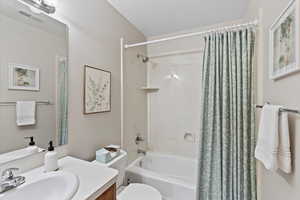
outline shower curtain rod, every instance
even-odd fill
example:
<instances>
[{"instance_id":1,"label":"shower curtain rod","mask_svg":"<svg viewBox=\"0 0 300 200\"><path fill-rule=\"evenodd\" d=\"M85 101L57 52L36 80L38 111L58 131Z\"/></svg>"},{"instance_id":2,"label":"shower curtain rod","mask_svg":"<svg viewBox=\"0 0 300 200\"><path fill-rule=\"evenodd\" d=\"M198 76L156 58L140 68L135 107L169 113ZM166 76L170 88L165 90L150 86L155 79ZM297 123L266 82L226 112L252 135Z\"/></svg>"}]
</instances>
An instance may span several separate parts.
<instances>
[{"instance_id":1,"label":"shower curtain rod","mask_svg":"<svg viewBox=\"0 0 300 200\"><path fill-rule=\"evenodd\" d=\"M223 31L239 29L247 27L255 27L259 24L258 20L257 20L250 22L246 23L233 25L231 26L227 26L219 28L212 29L199 32L190 33L186 34L179 35L165 38L144 42L132 44L128 44L124 45L125 49L135 47L158 43L162 42L167 41L178 39L195 36L203 35L215 32L219 32Z\"/></svg>"},{"instance_id":2,"label":"shower curtain rod","mask_svg":"<svg viewBox=\"0 0 300 200\"><path fill-rule=\"evenodd\" d=\"M203 52L203 49L194 49L190 50L176 51L175 51L164 53L155 55L151 55L147 57L151 59L152 58L154 58L163 57L177 55L186 54L199 53Z\"/></svg>"}]
</instances>

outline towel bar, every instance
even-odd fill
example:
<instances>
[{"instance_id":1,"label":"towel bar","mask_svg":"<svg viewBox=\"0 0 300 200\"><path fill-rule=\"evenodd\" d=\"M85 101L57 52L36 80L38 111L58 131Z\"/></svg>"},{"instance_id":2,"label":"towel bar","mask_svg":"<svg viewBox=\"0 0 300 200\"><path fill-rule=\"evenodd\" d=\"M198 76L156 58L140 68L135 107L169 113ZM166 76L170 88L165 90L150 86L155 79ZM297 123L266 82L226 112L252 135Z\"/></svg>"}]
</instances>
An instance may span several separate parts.
<instances>
[{"instance_id":1,"label":"towel bar","mask_svg":"<svg viewBox=\"0 0 300 200\"><path fill-rule=\"evenodd\" d=\"M280 108L280 112L288 112L296 114L300 114L300 111L299 110L291 109L284 108ZM263 108L263 105L256 105L256 108Z\"/></svg>"},{"instance_id":2,"label":"towel bar","mask_svg":"<svg viewBox=\"0 0 300 200\"><path fill-rule=\"evenodd\" d=\"M0 105L16 105L17 102L12 101L9 101L5 102L0 102ZM37 101L36 104L51 105L51 102L49 101Z\"/></svg>"}]
</instances>

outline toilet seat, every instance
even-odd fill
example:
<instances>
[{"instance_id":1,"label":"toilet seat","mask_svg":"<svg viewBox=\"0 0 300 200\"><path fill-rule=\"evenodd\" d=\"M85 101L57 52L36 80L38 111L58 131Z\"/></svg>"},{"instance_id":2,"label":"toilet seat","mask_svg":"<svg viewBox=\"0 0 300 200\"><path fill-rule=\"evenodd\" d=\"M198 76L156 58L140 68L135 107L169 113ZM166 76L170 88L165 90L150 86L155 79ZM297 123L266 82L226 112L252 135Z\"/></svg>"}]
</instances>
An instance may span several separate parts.
<instances>
[{"instance_id":1,"label":"toilet seat","mask_svg":"<svg viewBox=\"0 0 300 200\"><path fill-rule=\"evenodd\" d=\"M144 184L140 184L134 183L136 184L131 184L127 187L118 195L117 200L162 200L162 197L159 191L152 187Z\"/></svg>"}]
</instances>

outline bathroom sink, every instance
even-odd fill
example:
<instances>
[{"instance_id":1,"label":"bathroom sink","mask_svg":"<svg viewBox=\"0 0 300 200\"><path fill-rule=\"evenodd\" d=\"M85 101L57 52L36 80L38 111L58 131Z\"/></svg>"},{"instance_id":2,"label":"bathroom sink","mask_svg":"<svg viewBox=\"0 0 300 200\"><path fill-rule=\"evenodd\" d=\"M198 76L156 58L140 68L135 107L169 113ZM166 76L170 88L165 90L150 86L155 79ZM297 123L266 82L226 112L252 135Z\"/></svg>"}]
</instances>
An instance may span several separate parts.
<instances>
[{"instance_id":1,"label":"bathroom sink","mask_svg":"<svg viewBox=\"0 0 300 200\"><path fill-rule=\"evenodd\" d=\"M74 196L78 189L79 184L79 180L77 176L71 173L67 172L52 172L50 173L46 173L37 179L29 183L25 183L25 184L14 189L4 193L0 196L0 200L22 200L26 199L35 200L70 200Z\"/></svg>"}]
</instances>

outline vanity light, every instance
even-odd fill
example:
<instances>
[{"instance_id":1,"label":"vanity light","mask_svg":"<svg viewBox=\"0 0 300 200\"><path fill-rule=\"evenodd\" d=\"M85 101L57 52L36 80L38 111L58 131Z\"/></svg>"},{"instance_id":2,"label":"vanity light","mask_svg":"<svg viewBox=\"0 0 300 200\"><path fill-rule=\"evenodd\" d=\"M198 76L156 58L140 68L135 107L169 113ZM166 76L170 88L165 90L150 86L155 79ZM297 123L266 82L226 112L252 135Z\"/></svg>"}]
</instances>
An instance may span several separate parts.
<instances>
[{"instance_id":1,"label":"vanity light","mask_svg":"<svg viewBox=\"0 0 300 200\"><path fill-rule=\"evenodd\" d=\"M39 10L40 10L47 13L47 14L51 14L55 13L56 10L55 5L55 1L53 0L18 0L21 2L26 4L30 6L31 10L35 13L40 13L36 11Z\"/></svg>"}]
</instances>

